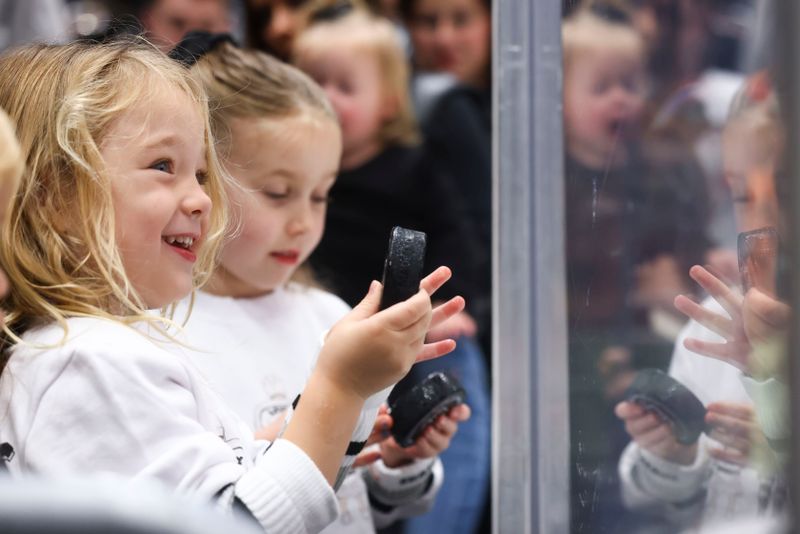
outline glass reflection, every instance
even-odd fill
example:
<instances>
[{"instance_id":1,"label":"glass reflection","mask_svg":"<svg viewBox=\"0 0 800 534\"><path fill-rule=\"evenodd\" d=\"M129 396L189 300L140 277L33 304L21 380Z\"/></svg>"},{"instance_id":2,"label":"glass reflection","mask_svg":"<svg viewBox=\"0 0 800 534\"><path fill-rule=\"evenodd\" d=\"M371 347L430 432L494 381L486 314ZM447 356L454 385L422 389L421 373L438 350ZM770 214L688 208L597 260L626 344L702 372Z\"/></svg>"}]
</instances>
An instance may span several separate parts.
<instances>
[{"instance_id":1,"label":"glass reflection","mask_svg":"<svg viewBox=\"0 0 800 534\"><path fill-rule=\"evenodd\" d=\"M785 349L790 310L784 302L786 268L780 243L785 232L780 215L781 166L785 135L777 95L767 71L746 75L738 69L747 28L715 31L753 8L752 1L625 1L582 4L570 10L563 23L565 172L569 322L573 532L662 532L705 531L746 517L764 526L784 512L787 488L784 476L788 437Z\"/></svg>"}]
</instances>

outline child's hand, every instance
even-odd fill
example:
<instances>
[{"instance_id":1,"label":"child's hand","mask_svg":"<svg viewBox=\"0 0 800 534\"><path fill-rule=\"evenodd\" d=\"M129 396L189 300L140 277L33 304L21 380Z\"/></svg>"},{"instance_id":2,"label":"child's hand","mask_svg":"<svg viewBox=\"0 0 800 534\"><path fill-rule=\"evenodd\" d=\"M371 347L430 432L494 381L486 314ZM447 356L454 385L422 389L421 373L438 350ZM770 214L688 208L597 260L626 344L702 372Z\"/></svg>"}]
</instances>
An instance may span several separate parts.
<instances>
[{"instance_id":1,"label":"child's hand","mask_svg":"<svg viewBox=\"0 0 800 534\"><path fill-rule=\"evenodd\" d=\"M705 420L711 429L710 437L722 444L724 448L711 448L708 453L715 458L740 465L747 465L753 441L759 439L765 440L755 420L755 415L752 408L746 405L721 402L715 402L708 405Z\"/></svg>"},{"instance_id":2,"label":"child's hand","mask_svg":"<svg viewBox=\"0 0 800 534\"><path fill-rule=\"evenodd\" d=\"M708 310L682 294L676 297L674 303L677 309L692 319L724 338L724 342L718 343L689 338L684 341L684 345L687 349L702 355L722 360L746 372L748 368L748 362L751 346L745 331L742 314L743 297L739 292L731 288L704 268L696 265L691 268L689 274L701 286L727 311L728 317Z\"/></svg>"},{"instance_id":3,"label":"child's hand","mask_svg":"<svg viewBox=\"0 0 800 534\"><path fill-rule=\"evenodd\" d=\"M456 297L432 310L430 296L450 278L451 272L447 267L441 267L421 281L421 289L417 294L405 301L378 312L382 286L377 282L373 282L366 297L344 318L335 325L329 334L319 357L316 370L340 391L354 394L363 399L395 383L407 373L414 362L441 356L453 350L455 342L449 339L426 344L424 341L429 328L437 326L463 309L465 301L460 297Z\"/></svg>"},{"instance_id":4,"label":"child's hand","mask_svg":"<svg viewBox=\"0 0 800 534\"><path fill-rule=\"evenodd\" d=\"M628 402L619 402L615 408L615 414L624 421L626 431L640 447L668 461L684 465L690 465L694 462L697 452L697 444L689 445L683 445L676 440L671 426L668 422L662 420L655 414L634 403Z\"/></svg>"},{"instance_id":5,"label":"child's hand","mask_svg":"<svg viewBox=\"0 0 800 534\"><path fill-rule=\"evenodd\" d=\"M467 404L459 404L450 409L448 413L440 416L418 437L414 444L406 448L401 447L391 435L380 442L380 456L387 467L394 468L407 464L416 459L423 459L435 457L448 448L451 440L457 431L459 422L467 421L472 414ZM387 415L387 409L385 405L381 407L380 416Z\"/></svg>"}]
</instances>

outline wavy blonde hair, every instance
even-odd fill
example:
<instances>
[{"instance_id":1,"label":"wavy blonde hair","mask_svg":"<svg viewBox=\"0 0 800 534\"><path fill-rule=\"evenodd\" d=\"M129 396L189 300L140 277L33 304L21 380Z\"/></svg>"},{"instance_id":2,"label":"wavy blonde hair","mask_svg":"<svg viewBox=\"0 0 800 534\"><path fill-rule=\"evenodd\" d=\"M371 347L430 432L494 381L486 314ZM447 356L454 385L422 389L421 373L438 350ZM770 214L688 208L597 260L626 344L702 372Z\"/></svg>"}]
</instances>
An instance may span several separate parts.
<instances>
[{"instance_id":1,"label":"wavy blonde hair","mask_svg":"<svg viewBox=\"0 0 800 534\"><path fill-rule=\"evenodd\" d=\"M89 316L115 319L128 324L138 321L157 323L169 320L147 313L146 306L129 281L116 243L114 210L110 182L99 148L105 136L124 112L157 96L165 85L185 94L195 103L204 120L208 179L205 190L213 202L208 235L198 253L194 281L196 288L210 276L226 224L225 176L219 165L213 145L205 93L187 71L140 37L107 44L80 42L64 45L32 45L16 50L0 59L0 106L6 109L15 125L26 164L19 191L12 205L9 224L3 227L0 243L0 260L12 287L2 306L7 312L3 340L7 346L33 325L56 321L67 335L67 317Z\"/></svg>"},{"instance_id":2,"label":"wavy blonde hair","mask_svg":"<svg viewBox=\"0 0 800 534\"><path fill-rule=\"evenodd\" d=\"M8 224L11 202L16 192L23 169L23 163L22 154L11 123L6 113L0 108L0 225L4 226Z\"/></svg>"},{"instance_id":3,"label":"wavy blonde hair","mask_svg":"<svg viewBox=\"0 0 800 534\"><path fill-rule=\"evenodd\" d=\"M390 98L394 106L394 114L384 122L378 133L378 138L383 145L412 145L418 143L420 139L419 132L410 95L410 78L409 65L397 30L388 20L372 15L367 10L356 10L337 19L320 21L313 24L299 36L295 44L293 62L301 64L305 58L313 58L315 54L334 48L364 51L376 59L380 73L383 96Z\"/></svg>"}]
</instances>

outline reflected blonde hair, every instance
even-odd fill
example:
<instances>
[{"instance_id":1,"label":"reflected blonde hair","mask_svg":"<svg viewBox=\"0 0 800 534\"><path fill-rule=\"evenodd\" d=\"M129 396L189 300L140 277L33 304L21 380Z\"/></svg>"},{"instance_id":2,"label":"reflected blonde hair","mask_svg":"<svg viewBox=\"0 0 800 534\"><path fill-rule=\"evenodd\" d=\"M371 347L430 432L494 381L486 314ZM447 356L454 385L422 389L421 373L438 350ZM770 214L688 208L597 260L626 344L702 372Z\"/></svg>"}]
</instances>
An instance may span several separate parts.
<instances>
[{"instance_id":1,"label":"reflected blonde hair","mask_svg":"<svg viewBox=\"0 0 800 534\"><path fill-rule=\"evenodd\" d=\"M591 7L591 2L568 17L562 24L563 61L565 73L576 57L601 49L636 55L644 62L646 51L644 39L629 22L608 20L592 12Z\"/></svg>"},{"instance_id":2,"label":"reflected blonde hair","mask_svg":"<svg viewBox=\"0 0 800 534\"><path fill-rule=\"evenodd\" d=\"M105 44L78 42L66 45L36 45L23 47L0 59L0 106L6 109L15 125L26 164L19 190L11 208L9 224L2 228L0 260L12 287L2 304L7 313L3 340L7 346L34 325L56 321L68 336L66 318L85 316L115 319L128 324L141 320L156 324L169 321L146 312L146 306L129 281L116 243L114 210L110 180L99 148L104 138L124 112L162 96L165 87L179 91L193 101L205 124L206 159L208 167L206 191L213 203L207 236L198 254L194 276L195 288L204 282L211 273L226 222L224 178L213 147L205 93L181 66L140 38Z\"/></svg>"},{"instance_id":3,"label":"reflected blonde hair","mask_svg":"<svg viewBox=\"0 0 800 534\"><path fill-rule=\"evenodd\" d=\"M362 10L355 10L349 14L333 20L317 22L299 36L295 44L293 60L297 63L331 49L339 49L351 51L363 51L372 55L377 62L380 73L383 95L395 105L395 114L384 122L378 134L379 139L383 145L410 145L419 142L419 135L409 91L409 65L397 31L389 21Z\"/></svg>"}]
</instances>

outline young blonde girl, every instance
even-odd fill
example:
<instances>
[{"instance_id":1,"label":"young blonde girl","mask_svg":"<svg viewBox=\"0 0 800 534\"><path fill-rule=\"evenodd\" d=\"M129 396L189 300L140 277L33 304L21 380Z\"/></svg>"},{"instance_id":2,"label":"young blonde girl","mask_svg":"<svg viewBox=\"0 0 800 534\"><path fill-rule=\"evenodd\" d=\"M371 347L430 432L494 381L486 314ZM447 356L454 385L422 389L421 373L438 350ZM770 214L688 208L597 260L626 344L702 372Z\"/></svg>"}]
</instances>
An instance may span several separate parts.
<instances>
[{"instance_id":1,"label":"young blonde girl","mask_svg":"<svg viewBox=\"0 0 800 534\"><path fill-rule=\"evenodd\" d=\"M325 233L310 262L321 278L342 300L355 305L358 293L373 278L379 276L387 237L395 224L423 231L428 235L427 261L431 266L443 263L454 267L452 290L471 298L475 277L476 254L460 210L456 178L436 163L419 139L409 96L408 66L395 28L388 22L357 10L337 19L317 22L299 37L295 49L295 63L323 87L337 114L342 129L343 147L340 172L330 192L333 200L327 212ZM476 332L476 324L466 312L458 316L433 336L460 337L458 350L442 365L418 366L401 388L422 380L432 370L448 370L458 377L466 388L473 417L459 428L459 436L441 457L448 474L431 513L411 521L410 532L469 532L477 528L488 487L489 463L489 400L485 361L472 337Z\"/></svg>"},{"instance_id":2,"label":"young blonde girl","mask_svg":"<svg viewBox=\"0 0 800 534\"><path fill-rule=\"evenodd\" d=\"M333 295L297 282L304 263L322 237L328 194L338 169L342 140L336 116L322 90L302 72L262 53L242 50L229 43L214 45L219 37L199 34L186 41L210 48L191 69L209 94L213 129L224 166L240 185L231 189L232 211L239 223L238 232L225 243L218 266L204 290L196 295L185 333L200 349L190 355L211 382L245 420L260 428L283 421L283 415L302 391L318 354L320 336L349 311L349 306ZM426 510L441 484L442 470L435 454L446 448L459 420L469 415L465 405L445 416L410 448L403 450L391 439L383 440L379 451L383 457L366 469L344 477L351 462L370 435L379 407L386 397L386 390L371 397L364 405L341 471L343 483L337 491L342 516L324 532L374 532L375 526L385 526L397 518Z\"/></svg>"},{"instance_id":3,"label":"young blonde girl","mask_svg":"<svg viewBox=\"0 0 800 534\"><path fill-rule=\"evenodd\" d=\"M125 479L154 479L180 492L218 501L221 506L243 505L267 532L317 532L336 517L336 502L331 486L365 399L402 377L420 351L425 358L449 350L452 344L423 347L422 340L432 315L428 294L447 278L446 269L426 279L419 294L398 306L376 315L380 286L374 283L365 302L332 330L284 437L265 447L185 359L164 349L174 343L165 333L164 320L149 312L183 298L212 272L212 261L226 225L224 180L213 149L205 93L183 68L147 44L129 42L104 45L78 43L62 46L37 45L20 49L0 60L0 102L15 123L27 166L11 211L11 223L3 229L0 256L13 288L1 305L8 312L5 334L7 362L0 378L0 439L15 452L5 464L13 474L70 475L113 474Z\"/></svg>"}]
</instances>

